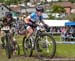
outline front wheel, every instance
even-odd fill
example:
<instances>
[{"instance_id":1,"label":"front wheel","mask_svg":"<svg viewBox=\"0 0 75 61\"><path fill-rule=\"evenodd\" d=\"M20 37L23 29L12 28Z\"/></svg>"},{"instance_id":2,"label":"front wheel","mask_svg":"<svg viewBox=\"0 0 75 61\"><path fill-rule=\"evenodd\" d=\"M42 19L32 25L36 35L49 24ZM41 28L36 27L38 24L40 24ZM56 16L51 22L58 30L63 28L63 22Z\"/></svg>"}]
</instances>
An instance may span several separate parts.
<instances>
[{"instance_id":1,"label":"front wheel","mask_svg":"<svg viewBox=\"0 0 75 61\"><path fill-rule=\"evenodd\" d=\"M6 54L9 60L11 57L11 47L7 45L6 48Z\"/></svg>"},{"instance_id":2,"label":"front wheel","mask_svg":"<svg viewBox=\"0 0 75 61\"><path fill-rule=\"evenodd\" d=\"M38 45L37 49L38 48L42 51L38 52L40 58L50 58L50 59L54 57L56 50L56 43L54 39L50 34L46 33L42 34L40 37L39 35L37 42L38 40L38 44L36 45Z\"/></svg>"}]
</instances>

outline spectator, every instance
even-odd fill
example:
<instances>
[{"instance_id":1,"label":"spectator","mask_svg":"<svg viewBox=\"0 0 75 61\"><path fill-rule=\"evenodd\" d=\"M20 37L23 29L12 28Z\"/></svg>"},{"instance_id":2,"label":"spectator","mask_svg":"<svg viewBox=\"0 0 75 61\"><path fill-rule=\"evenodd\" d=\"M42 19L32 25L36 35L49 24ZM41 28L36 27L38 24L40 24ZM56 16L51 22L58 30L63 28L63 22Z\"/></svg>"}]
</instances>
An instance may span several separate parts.
<instances>
[{"instance_id":1,"label":"spectator","mask_svg":"<svg viewBox=\"0 0 75 61\"><path fill-rule=\"evenodd\" d=\"M62 29L61 27L61 37L63 41L65 40L66 36L66 30L64 26Z\"/></svg>"},{"instance_id":2,"label":"spectator","mask_svg":"<svg viewBox=\"0 0 75 61\"><path fill-rule=\"evenodd\" d=\"M74 38L75 36L75 27L73 27L74 31L73 29L73 34L72 34Z\"/></svg>"}]
</instances>

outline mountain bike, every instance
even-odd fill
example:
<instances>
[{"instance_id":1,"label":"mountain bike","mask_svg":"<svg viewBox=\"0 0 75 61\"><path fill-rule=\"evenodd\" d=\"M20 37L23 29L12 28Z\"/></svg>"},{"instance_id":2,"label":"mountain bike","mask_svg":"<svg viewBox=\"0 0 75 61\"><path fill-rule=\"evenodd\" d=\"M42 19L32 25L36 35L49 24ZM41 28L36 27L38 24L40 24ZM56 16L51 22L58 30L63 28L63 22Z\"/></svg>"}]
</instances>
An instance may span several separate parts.
<instances>
[{"instance_id":1,"label":"mountain bike","mask_svg":"<svg viewBox=\"0 0 75 61\"><path fill-rule=\"evenodd\" d=\"M12 40L11 42L10 33L10 27L9 26L5 26L1 28L2 32L3 30L5 34L5 38L4 42L6 39L5 46L6 56L10 59L13 54L14 51L16 51L15 54L18 55L20 54L20 49L18 43L16 42L15 46Z\"/></svg>"},{"instance_id":2,"label":"mountain bike","mask_svg":"<svg viewBox=\"0 0 75 61\"><path fill-rule=\"evenodd\" d=\"M52 35L47 32L44 26L39 25L38 24L34 30L33 34L27 39L26 40L26 35L23 39L23 47L24 55L26 56L30 56L31 58L32 55L35 56L37 55L38 57L43 59L44 58L53 58L55 54L56 50L56 44L55 40L52 36Z\"/></svg>"}]
</instances>

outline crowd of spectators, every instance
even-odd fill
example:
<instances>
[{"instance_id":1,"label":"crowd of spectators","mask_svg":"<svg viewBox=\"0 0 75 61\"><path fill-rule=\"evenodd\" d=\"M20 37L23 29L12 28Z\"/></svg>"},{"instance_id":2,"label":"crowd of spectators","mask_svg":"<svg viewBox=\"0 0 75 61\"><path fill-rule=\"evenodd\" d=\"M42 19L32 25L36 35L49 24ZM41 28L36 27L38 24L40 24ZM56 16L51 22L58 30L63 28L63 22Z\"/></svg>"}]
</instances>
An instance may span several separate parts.
<instances>
[{"instance_id":1,"label":"crowd of spectators","mask_svg":"<svg viewBox=\"0 0 75 61\"><path fill-rule=\"evenodd\" d=\"M66 26L64 27L50 27L50 33L53 34L60 34L61 35L61 39L64 40L74 40L75 38L75 26Z\"/></svg>"},{"instance_id":2,"label":"crowd of spectators","mask_svg":"<svg viewBox=\"0 0 75 61\"><path fill-rule=\"evenodd\" d=\"M75 27L73 26L69 27L66 27L64 31L61 32L62 39L65 40L69 40L67 41L74 40L75 38Z\"/></svg>"}]
</instances>

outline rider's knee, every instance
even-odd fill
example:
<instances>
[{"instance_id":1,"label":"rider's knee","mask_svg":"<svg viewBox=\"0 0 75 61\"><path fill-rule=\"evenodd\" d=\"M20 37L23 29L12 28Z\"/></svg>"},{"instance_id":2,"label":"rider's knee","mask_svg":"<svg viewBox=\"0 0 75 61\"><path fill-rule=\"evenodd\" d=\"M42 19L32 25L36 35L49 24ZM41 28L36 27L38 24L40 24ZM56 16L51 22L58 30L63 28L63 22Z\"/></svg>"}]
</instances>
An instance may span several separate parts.
<instances>
[{"instance_id":1,"label":"rider's knee","mask_svg":"<svg viewBox=\"0 0 75 61\"><path fill-rule=\"evenodd\" d=\"M30 27L28 30L29 33L33 33L33 29Z\"/></svg>"},{"instance_id":2,"label":"rider's knee","mask_svg":"<svg viewBox=\"0 0 75 61\"><path fill-rule=\"evenodd\" d=\"M1 31L1 33L0 37L4 37L5 35L4 31Z\"/></svg>"}]
</instances>

